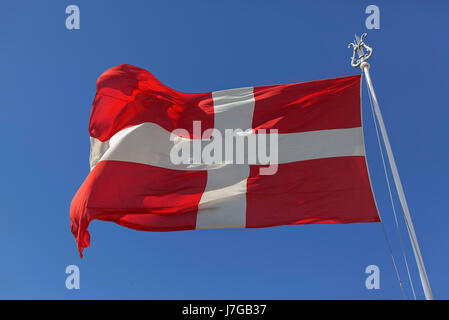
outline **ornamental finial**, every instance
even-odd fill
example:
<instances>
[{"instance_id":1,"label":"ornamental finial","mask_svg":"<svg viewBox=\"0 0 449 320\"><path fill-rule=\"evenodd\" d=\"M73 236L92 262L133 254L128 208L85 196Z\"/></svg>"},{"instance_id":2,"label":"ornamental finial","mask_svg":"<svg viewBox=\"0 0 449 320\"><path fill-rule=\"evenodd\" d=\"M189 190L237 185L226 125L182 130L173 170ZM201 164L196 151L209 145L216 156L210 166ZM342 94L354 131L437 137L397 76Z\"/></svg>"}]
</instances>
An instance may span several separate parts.
<instances>
[{"instance_id":1,"label":"ornamental finial","mask_svg":"<svg viewBox=\"0 0 449 320\"><path fill-rule=\"evenodd\" d=\"M349 42L348 48L352 47L353 49L353 54L351 60L351 66L354 67L358 67L364 62L370 58L373 52L373 49L364 43L364 39L367 35L368 34L364 33L359 38L356 34L355 37L355 41L350 43ZM368 52L366 53L364 52L364 48ZM356 52L358 55L358 60L356 57Z\"/></svg>"}]
</instances>

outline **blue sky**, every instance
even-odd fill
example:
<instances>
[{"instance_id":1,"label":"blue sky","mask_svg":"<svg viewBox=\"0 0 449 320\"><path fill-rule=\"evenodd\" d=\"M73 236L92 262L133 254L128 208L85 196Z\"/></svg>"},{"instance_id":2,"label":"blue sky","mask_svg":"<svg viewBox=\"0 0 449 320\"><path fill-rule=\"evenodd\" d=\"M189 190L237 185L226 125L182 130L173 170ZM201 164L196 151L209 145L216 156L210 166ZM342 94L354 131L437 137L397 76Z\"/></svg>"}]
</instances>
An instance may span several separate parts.
<instances>
[{"instance_id":1,"label":"blue sky","mask_svg":"<svg viewBox=\"0 0 449 320\"><path fill-rule=\"evenodd\" d=\"M435 297L449 299L449 255L447 194L449 177L447 131L449 81L447 75L449 45L447 41L449 3L445 1L338 1L99 1L10 1L0 4L1 117L2 157L0 248L0 298L43 299L398 299L402 296L380 224L290 226L252 230L209 230L162 233L134 231L111 223L94 221L90 226L92 242L83 259L79 258L74 239L70 232L69 207L74 194L89 172L89 151L88 122L97 77L108 68L125 63L145 68L170 87L183 92L205 92L238 87L298 82L358 74L349 64L351 52L346 46L355 33L368 32L367 43L374 47L371 73L397 162ZM407 297L411 295L389 201L365 86L363 90L363 111L368 160L374 190L404 284ZM402 235L418 298L423 298L416 266L401 216ZM79 265L81 273L81 290L67 290L65 286L65 267L71 264ZM79 5L81 13L81 30L65 29L65 7L71 4ZM365 30L365 7L375 3L380 9L380 30ZM364 268L372 264L380 267L380 290L366 290Z\"/></svg>"}]
</instances>

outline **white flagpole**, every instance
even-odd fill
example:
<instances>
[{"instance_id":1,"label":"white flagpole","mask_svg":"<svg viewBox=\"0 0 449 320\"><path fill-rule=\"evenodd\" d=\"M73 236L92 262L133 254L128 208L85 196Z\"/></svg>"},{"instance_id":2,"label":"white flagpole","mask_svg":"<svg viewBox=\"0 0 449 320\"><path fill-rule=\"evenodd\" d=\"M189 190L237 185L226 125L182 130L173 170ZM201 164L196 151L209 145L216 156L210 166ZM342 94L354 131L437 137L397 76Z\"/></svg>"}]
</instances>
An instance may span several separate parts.
<instances>
[{"instance_id":1,"label":"white flagpole","mask_svg":"<svg viewBox=\"0 0 449 320\"><path fill-rule=\"evenodd\" d=\"M405 196L395 161L383 119L375 93L369 71L370 65L366 60L370 58L373 52L372 48L366 45L363 40L366 36L365 32L360 39L356 35L356 40L354 43L350 43L348 47L352 46L354 50L351 63L352 67L360 67L363 72L364 72L369 89L372 98L374 110L379 126L387 154L392 174L396 189L404 215L407 228L410 238L414 254L417 264L421 281L425 296L427 300L433 300L433 296L418 242ZM369 53L364 53L363 49L367 50ZM358 53L358 59L354 56Z\"/></svg>"}]
</instances>

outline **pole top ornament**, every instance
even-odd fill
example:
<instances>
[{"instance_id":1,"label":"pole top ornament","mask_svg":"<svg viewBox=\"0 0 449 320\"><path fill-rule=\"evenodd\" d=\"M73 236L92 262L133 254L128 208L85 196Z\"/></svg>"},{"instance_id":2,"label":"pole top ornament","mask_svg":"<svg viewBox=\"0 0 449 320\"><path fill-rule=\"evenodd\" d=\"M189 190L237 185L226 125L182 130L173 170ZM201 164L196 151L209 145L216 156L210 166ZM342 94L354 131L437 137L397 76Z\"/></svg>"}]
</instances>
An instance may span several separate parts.
<instances>
[{"instance_id":1,"label":"pole top ornament","mask_svg":"<svg viewBox=\"0 0 449 320\"><path fill-rule=\"evenodd\" d=\"M363 40L367 35L367 33L363 33L359 38L356 34L355 37L355 41L348 44L348 48L353 48L353 54L351 60L351 66L354 67L362 67L361 65L372 56L373 50L372 48L365 44ZM364 52L364 48L368 52L366 53ZM358 54L358 58L356 58L356 53Z\"/></svg>"}]
</instances>

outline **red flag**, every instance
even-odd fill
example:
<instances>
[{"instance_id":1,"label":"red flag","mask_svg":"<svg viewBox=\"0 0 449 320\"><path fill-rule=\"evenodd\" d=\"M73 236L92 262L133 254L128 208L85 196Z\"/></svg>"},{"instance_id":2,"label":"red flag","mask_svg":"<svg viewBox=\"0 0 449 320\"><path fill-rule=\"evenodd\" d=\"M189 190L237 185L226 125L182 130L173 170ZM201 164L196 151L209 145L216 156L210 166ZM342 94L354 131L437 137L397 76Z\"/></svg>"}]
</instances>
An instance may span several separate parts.
<instances>
[{"instance_id":1,"label":"red flag","mask_svg":"<svg viewBox=\"0 0 449 320\"><path fill-rule=\"evenodd\" d=\"M91 243L87 227L94 219L114 222L133 229L149 231L169 231L214 228L253 228L295 224L375 222L380 221L372 191L366 164L361 118L360 75L292 84L252 87L195 94L178 92L165 86L147 71L130 65L120 65L105 72L98 80L89 126L91 145L90 161L91 171L72 201L70 212L71 230L77 241L80 254ZM272 158L267 159L267 150L262 146L268 139ZM238 138L246 154L239 160Z\"/></svg>"}]
</instances>

